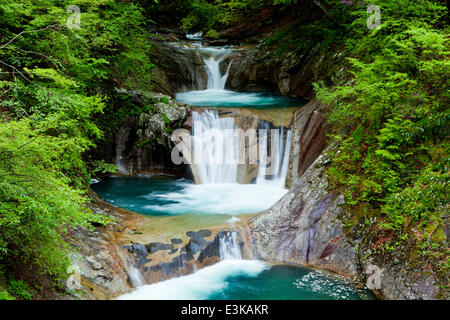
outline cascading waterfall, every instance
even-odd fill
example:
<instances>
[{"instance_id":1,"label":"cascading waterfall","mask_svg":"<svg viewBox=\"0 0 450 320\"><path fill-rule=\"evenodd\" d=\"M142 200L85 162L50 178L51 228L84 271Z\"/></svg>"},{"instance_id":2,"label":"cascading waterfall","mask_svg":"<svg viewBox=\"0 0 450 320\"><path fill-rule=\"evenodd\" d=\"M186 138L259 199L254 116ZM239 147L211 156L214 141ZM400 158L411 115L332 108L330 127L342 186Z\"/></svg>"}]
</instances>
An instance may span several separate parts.
<instances>
[{"instance_id":1,"label":"cascading waterfall","mask_svg":"<svg viewBox=\"0 0 450 320\"><path fill-rule=\"evenodd\" d=\"M133 287L140 287L145 285L146 283L141 273L136 267L132 266L131 266L127 272L128 276Z\"/></svg>"},{"instance_id":2,"label":"cascading waterfall","mask_svg":"<svg viewBox=\"0 0 450 320\"><path fill-rule=\"evenodd\" d=\"M271 161L268 161L268 140L269 124L264 123L260 132L259 146L260 150L259 156L260 154L258 173L257 184L277 184L281 187L285 186L289 164L291 140L291 130L288 130L286 134L283 127L279 130L270 130L271 134Z\"/></svg>"},{"instance_id":3,"label":"cascading waterfall","mask_svg":"<svg viewBox=\"0 0 450 320\"><path fill-rule=\"evenodd\" d=\"M202 40L203 36L203 33L201 32L197 32L199 33L191 34L187 34L186 37L187 39L192 40Z\"/></svg>"},{"instance_id":4,"label":"cascading waterfall","mask_svg":"<svg viewBox=\"0 0 450 320\"><path fill-rule=\"evenodd\" d=\"M210 90L225 90L225 86L229 73L231 65L231 61L228 67L226 72L223 76L220 69L220 66L223 61L228 55L228 51L224 50L218 50L217 52L212 54L210 58L203 58L208 76L207 89Z\"/></svg>"},{"instance_id":5,"label":"cascading waterfall","mask_svg":"<svg viewBox=\"0 0 450 320\"><path fill-rule=\"evenodd\" d=\"M221 260L238 260L242 259L242 256L240 247L238 241L238 233L235 231L231 232L229 232L226 236L220 239L220 245L219 249L220 255Z\"/></svg>"},{"instance_id":6,"label":"cascading waterfall","mask_svg":"<svg viewBox=\"0 0 450 320\"><path fill-rule=\"evenodd\" d=\"M197 183L203 184L218 183L237 183L238 179L238 166L239 152L244 152L244 150L239 150L239 138L236 129L234 118L228 117L220 118L217 110L206 110L200 113L198 112L193 112L193 150L194 158L193 170ZM256 184L268 184L277 185L282 188L285 186L286 179L289 163L291 136L291 132L289 129L286 134L284 128L279 129L268 130L270 124L263 122L260 129L259 146L259 162L258 175L256 180ZM270 132L271 143L270 145L271 157L268 156L268 138Z\"/></svg>"},{"instance_id":7,"label":"cascading waterfall","mask_svg":"<svg viewBox=\"0 0 450 320\"><path fill-rule=\"evenodd\" d=\"M237 180L238 139L234 132L235 127L234 118L219 118L218 113L211 110L207 110L201 113L193 112L193 138L194 172L198 177L197 182L204 184L213 183L235 183Z\"/></svg>"}]
</instances>

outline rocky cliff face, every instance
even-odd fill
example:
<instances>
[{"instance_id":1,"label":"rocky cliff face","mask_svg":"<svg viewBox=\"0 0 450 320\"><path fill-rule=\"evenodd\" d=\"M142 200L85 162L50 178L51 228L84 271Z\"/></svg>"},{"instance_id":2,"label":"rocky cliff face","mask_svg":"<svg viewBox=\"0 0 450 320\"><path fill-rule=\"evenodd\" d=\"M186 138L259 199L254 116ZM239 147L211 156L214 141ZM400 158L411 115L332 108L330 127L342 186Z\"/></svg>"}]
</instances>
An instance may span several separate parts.
<instances>
[{"instance_id":1,"label":"rocky cliff face","mask_svg":"<svg viewBox=\"0 0 450 320\"><path fill-rule=\"evenodd\" d=\"M115 219L115 223L111 224L106 227L97 227L94 231L90 231L83 229L76 230L68 240L74 251L72 258L73 264L71 270L73 272L72 281L68 283L71 289L76 289L77 292L73 298L90 299L111 299L128 292L132 290L133 286L130 276L134 258L123 248L118 240L123 233L132 232L135 225L141 221L141 216L112 206L104 202L92 192L93 203L89 205L92 210L98 214L106 215Z\"/></svg>"},{"instance_id":2,"label":"rocky cliff face","mask_svg":"<svg viewBox=\"0 0 450 320\"><path fill-rule=\"evenodd\" d=\"M156 41L152 50L151 55L157 63L151 75L152 82L154 86L153 90L173 97L178 92L188 90L200 90L206 88L208 77L204 65L203 59L194 50L185 50L166 42Z\"/></svg>"},{"instance_id":3,"label":"rocky cliff face","mask_svg":"<svg viewBox=\"0 0 450 320\"><path fill-rule=\"evenodd\" d=\"M319 45L306 51L297 53L289 52L279 55L275 48L265 47L262 43L255 48L237 53L232 58L232 63L228 80L227 85L230 89L240 91L254 91L258 92L267 91L276 93L286 96L298 98L308 98L310 99L314 97L312 83L320 80L324 80L328 82L333 82L339 79L342 63L343 52L320 52Z\"/></svg>"},{"instance_id":4,"label":"rocky cliff face","mask_svg":"<svg viewBox=\"0 0 450 320\"><path fill-rule=\"evenodd\" d=\"M256 217L249 223L253 241L253 246L257 256L265 260L287 263L291 263L324 269L355 279L358 274L358 265L355 244L345 238L341 222L338 218L342 212L339 206L342 202L342 198L337 195L327 191L327 182L324 164L326 158L323 154L314 163L291 188L288 194L270 209L261 215Z\"/></svg>"},{"instance_id":5,"label":"rocky cliff face","mask_svg":"<svg viewBox=\"0 0 450 320\"><path fill-rule=\"evenodd\" d=\"M292 146L289 169L287 179L287 187L293 186L320 155L326 146L326 122L323 113L325 110L325 106L321 104L315 99L314 99L296 112L293 118L292 129Z\"/></svg>"},{"instance_id":6,"label":"rocky cliff face","mask_svg":"<svg viewBox=\"0 0 450 320\"><path fill-rule=\"evenodd\" d=\"M302 176L294 181L289 193L270 209L249 221L249 227L251 236L250 245L256 257L264 260L298 264L326 270L345 276L362 285L367 282L376 285L374 291L379 298L396 300L411 299L444 299L449 297L449 289L440 289L441 279L424 265L416 262L410 255L413 251L407 245L399 248L393 253L375 254L370 251L370 242L365 236L364 226L358 225L349 232L343 228L343 210L341 206L344 202L342 195L329 191L326 170L327 164L333 153L333 148L329 147L306 171Z\"/></svg>"},{"instance_id":7,"label":"rocky cliff face","mask_svg":"<svg viewBox=\"0 0 450 320\"><path fill-rule=\"evenodd\" d=\"M175 102L170 96L152 92L139 92L122 89L116 89L120 93L130 97L134 103L143 107L151 106L149 110L137 115L133 115L123 119L117 128L111 128L107 134L110 138L103 142L99 143L95 153L96 157L118 165L120 169L120 173L124 175L130 175L144 173L163 172L183 176L188 172L186 166L176 166L171 159L171 152L173 145L171 138L171 132L179 128L183 128L190 113L190 108L186 105Z\"/></svg>"}]
</instances>

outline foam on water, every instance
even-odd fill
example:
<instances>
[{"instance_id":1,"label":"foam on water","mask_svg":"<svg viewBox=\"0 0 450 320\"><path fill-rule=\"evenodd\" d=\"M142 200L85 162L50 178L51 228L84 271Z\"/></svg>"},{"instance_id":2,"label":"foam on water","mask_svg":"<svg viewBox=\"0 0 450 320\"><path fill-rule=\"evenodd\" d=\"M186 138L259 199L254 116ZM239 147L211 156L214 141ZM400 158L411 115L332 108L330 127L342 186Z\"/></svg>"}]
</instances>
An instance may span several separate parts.
<instances>
[{"instance_id":1,"label":"foam on water","mask_svg":"<svg viewBox=\"0 0 450 320\"><path fill-rule=\"evenodd\" d=\"M203 33L201 32L197 32L199 33L191 34L187 34L186 37L187 39L192 40L201 40L203 36Z\"/></svg>"},{"instance_id":2,"label":"foam on water","mask_svg":"<svg viewBox=\"0 0 450 320\"><path fill-rule=\"evenodd\" d=\"M268 209L286 194L288 190L280 187L278 182L274 180L273 185L269 183L261 185L228 183L206 184L197 185L179 182L184 185L182 190L169 193L153 193L145 197L149 200L157 198L171 202L160 205L148 205L144 208L148 210L164 212L170 214L185 214L189 213L212 214L225 214L229 215L257 213Z\"/></svg>"},{"instance_id":3,"label":"foam on water","mask_svg":"<svg viewBox=\"0 0 450 320\"><path fill-rule=\"evenodd\" d=\"M130 293L120 296L118 300L205 300L212 294L226 288L228 285L227 279L236 276L256 277L261 273L266 270L270 269L270 265L261 261L245 260L224 260L212 266L204 268L192 274L185 276L153 284L140 287Z\"/></svg>"},{"instance_id":4,"label":"foam on water","mask_svg":"<svg viewBox=\"0 0 450 320\"><path fill-rule=\"evenodd\" d=\"M268 181L262 185L229 183L204 184L196 185L189 181L182 179L177 180L169 177L152 176L154 177L121 177L109 178L96 184L92 185L93 190L108 202L125 209L144 214L155 216L190 214L229 215L250 214L257 213L268 209L286 194L288 190L280 187L280 183L276 181Z\"/></svg>"}]
</instances>

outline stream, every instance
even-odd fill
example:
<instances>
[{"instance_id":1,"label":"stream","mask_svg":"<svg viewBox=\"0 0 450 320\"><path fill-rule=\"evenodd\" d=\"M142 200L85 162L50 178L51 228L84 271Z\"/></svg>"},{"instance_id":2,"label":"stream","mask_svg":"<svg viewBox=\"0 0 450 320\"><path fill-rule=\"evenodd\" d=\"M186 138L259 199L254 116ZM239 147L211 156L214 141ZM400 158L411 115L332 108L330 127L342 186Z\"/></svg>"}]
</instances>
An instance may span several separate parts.
<instances>
[{"instance_id":1,"label":"stream","mask_svg":"<svg viewBox=\"0 0 450 320\"><path fill-rule=\"evenodd\" d=\"M202 56L208 76L208 86L203 90L181 92L175 97L178 101L196 107L209 107L205 110L193 111L193 156L195 160L191 167L196 183L185 179L159 175L130 177L114 177L92 184L92 189L109 203L144 215L150 219L169 219L180 216L178 228L201 227L208 224L227 225L232 230L236 222L269 209L289 191L285 188L290 156L292 131L287 127L278 127L276 132L269 132L272 127L264 121L260 121L258 138L259 152L258 162L251 167L237 163L239 142L235 134L229 133L239 128L239 123L231 116L220 116L219 108L250 108L264 110L303 106L304 101L277 96L267 93L246 93L229 91L225 89L231 62L222 65L237 48L229 47L222 48L201 46L199 35L192 35L189 42L172 44L187 50L194 50ZM147 285L140 280L133 292L121 296L117 299L191 299L238 300L255 299L278 300L282 299L299 300L319 299L328 300L350 299L355 300L375 298L369 291L358 289L343 279L327 273L306 268L274 264L252 259L243 259L236 232L232 232L229 237L220 240L220 262L203 268L191 274ZM221 133L221 139L211 139L207 130L216 130ZM243 171L246 178L250 183L242 183ZM172 228L171 221L165 227ZM129 278L141 277L137 275Z\"/></svg>"}]
</instances>

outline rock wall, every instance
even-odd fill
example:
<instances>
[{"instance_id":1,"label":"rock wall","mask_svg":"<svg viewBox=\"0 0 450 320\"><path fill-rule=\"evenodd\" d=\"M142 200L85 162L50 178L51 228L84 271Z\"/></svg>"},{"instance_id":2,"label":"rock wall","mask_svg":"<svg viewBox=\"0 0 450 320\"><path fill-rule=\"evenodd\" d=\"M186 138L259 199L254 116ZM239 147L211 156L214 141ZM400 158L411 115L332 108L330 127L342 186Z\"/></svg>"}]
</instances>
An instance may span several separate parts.
<instances>
[{"instance_id":1,"label":"rock wall","mask_svg":"<svg viewBox=\"0 0 450 320\"><path fill-rule=\"evenodd\" d=\"M116 89L122 94L130 96L134 103L143 106L151 106L150 111L124 118L117 128L110 128L106 135L110 138L98 143L98 147L93 153L95 158L103 159L108 162L117 164L120 169L120 174L127 175L160 172L189 177L189 169L185 166L177 166L172 162L171 153L173 146L171 139L171 131L185 127L187 119L190 113L190 108L186 105L177 103L169 96L159 93L130 91L123 89Z\"/></svg>"},{"instance_id":2,"label":"rock wall","mask_svg":"<svg viewBox=\"0 0 450 320\"><path fill-rule=\"evenodd\" d=\"M296 183L319 156L326 146L326 122L323 113L326 107L315 99L314 99L303 107L298 110L293 117L291 150L290 165L287 178L287 187L290 187Z\"/></svg>"},{"instance_id":3,"label":"rock wall","mask_svg":"<svg viewBox=\"0 0 450 320\"><path fill-rule=\"evenodd\" d=\"M303 265L328 270L351 278L356 280L358 273L358 266L355 244L346 239L343 232L342 223L337 217L342 213L340 206L343 198L327 191L328 184L323 165L326 158L322 154L297 182L293 185L288 193L280 201L267 211L251 220L249 224L251 230L252 242L256 256L264 260Z\"/></svg>"},{"instance_id":4,"label":"rock wall","mask_svg":"<svg viewBox=\"0 0 450 320\"><path fill-rule=\"evenodd\" d=\"M133 287L129 274L134 258L123 248L118 240L121 234L133 229L135 225L141 221L141 216L112 206L103 201L96 195L92 193L93 202L89 206L96 214L106 215L115 219L115 223L111 224L106 227L98 227L92 231L82 229L74 230L68 241L74 250L74 254L72 257L73 264L71 270L75 273L71 276L74 280L72 286L79 291L71 298L88 299L111 299L123 294L131 291Z\"/></svg>"},{"instance_id":5,"label":"rock wall","mask_svg":"<svg viewBox=\"0 0 450 320\"><path fill-rule=\"evenodd\" d=\"M374 265L379 271L379 287L373 291L379 298L392 300L429 299L449 299L450 291L439 286L445 282L422 263L415 261L410 254L412 250L406 244L392 252L381 254L373 254L370 250L370 242L365 236L365 227L359 224L349 232L344 230L342 221L344 200L342 195L329 191L326 170L334 149L331 145L317 159L300 178L295 181L287 194L269 210L254 218L249 222L250 236L249 245L258 259L302 265L327 270L345 276L362 285L366 284L373 272Z\"/></svg>"},{"instance_id":6,"label":"rock wall","mask_svg":"<svg viewBox=\"0 0 450 320\"><path fill-rule=\"evenodd\" d=\"M155 41L151 53L152 61L155 61L156 65L152 72L151 79L154 86L152 90L174 97L177 92L189 90L201 90L206 88L208 78L203 59L194 50L185 50L163 41Z\"/></svg>"},{"instance_id":7,"label":"rock wall","mask_svg":"<svg viewBox=\"0 0 450 320\"><path fill-rule=\"evenodd\" d=\"M312 99L314 94L312 83L323 79L329 83L336 81L342 71L342 52L320 52L319 46L314 47L304 52L295 53L289 52L279 55L275 48L268 48L261 44L249 50L239 52L232 57L232 63L229 76L227 83L227 87L233 90L240 91L253 91L260 92L267 91L291 97Z\"/></svg>"}]
</instances>

